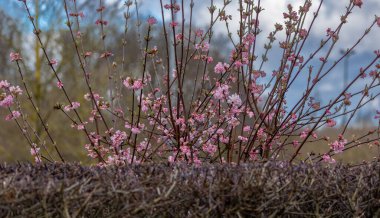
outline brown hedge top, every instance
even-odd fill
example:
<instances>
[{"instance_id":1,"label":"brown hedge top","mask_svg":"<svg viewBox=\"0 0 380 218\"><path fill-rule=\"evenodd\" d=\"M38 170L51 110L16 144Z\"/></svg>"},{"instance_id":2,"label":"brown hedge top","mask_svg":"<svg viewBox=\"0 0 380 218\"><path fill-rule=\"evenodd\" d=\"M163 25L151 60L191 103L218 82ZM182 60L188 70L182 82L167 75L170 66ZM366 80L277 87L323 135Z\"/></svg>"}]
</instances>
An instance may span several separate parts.
<instances>
[{"instance_id":1,"label":"brown hedge top","mask_svg":"<svg viewBox=\"0 0 380 218\"><path fill-rule=\"evenodd\" d=\"M302 165L292 165L276 162L267 162L240 166L222 165L210 165L195 167L183 165L169 166L164 164L101 168L97 167L87 167L75 164L35 165L0 165L0 217L149 217L245 217L249 216L262 217L374 217L380 216L380 163L374 163L353 167L338 164L331 166L300 164Z\"/></svg>"}]
</instances>

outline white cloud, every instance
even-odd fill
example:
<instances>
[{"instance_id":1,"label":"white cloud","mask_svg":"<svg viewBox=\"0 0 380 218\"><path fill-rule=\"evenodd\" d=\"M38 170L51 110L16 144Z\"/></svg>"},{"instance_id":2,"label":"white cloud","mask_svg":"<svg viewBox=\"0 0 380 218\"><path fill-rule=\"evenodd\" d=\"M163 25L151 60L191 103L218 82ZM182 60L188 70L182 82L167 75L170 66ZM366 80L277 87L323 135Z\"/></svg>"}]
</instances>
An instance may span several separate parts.
<instances>
[{"instance_id":1,"label":"white cloud","mask_svg":"<svg viewBox=\"0 0 380 218\"><path fill-rule=\"evenodd\" d=\"M318 87L318 90L323 93L327 93L330 92L335 91L342 86L339 83L339 85L327 82L323 82L325 83L321 83Z\"/></svg>"},{"instance_id":2,"label":"white cloud","mask_svg":"<svg viewBox=\"0 0 380 218\"><path fill-rule=\"evenodd\" d=\"M375 98L370 104L372 109L376 110L380 110L380 99L379 98Z\"/></svg>"}]
</instances>

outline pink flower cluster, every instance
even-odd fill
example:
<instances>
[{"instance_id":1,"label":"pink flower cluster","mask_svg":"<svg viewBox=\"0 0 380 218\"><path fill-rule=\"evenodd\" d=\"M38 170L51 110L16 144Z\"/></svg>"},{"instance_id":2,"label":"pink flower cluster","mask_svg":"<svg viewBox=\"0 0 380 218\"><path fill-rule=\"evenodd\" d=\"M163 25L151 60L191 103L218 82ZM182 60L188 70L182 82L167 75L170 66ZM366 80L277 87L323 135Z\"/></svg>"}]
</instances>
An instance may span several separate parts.
<instances>
[{"instance_id":1,"label":"pink flower cluster","mask_svg":"<svg viewBox=\"0 0 380 218\"><path fill-rule=\"evenodd\" d=\"M14 103L16 99L17 96L22 95L22 91L20 87L18 86L11 86L11 85L8 81L4 80L3 79L0 83L0 93L0 107L7 108L10 110L10 108ZM13 120L19 118L21 115L20 111L16 110L11 111L11 114L7 115L5 118L6 121Z\"/></svg>"},{"instance_id":2,"label":"pink flower cluster","mask_svg":"<svg viewBox=\"0 0 380 218\"><path fill-rule=\"evenodd\" d=\"M334 127L336 125L336 121L332 119L327 119L326 123L328 127Z\"/></svg>"},{"instance_id":3,"label":"pink flower cluster","mask_svg":"<svg viewBox=\"0 0 380 218\"><path fill-rule=\"evenodd\" d=\"M354 5L359 7L360 9L363 3L362 0L353 0L353 3Z\"/></svg>"},{"instance_id":4,"label":"pink flower cluster","mask_svg":"<svg viewBox=\"0 0 380 218\"><path fill-rule=\"evenodd\" d=\"M322 157L323 161L327 163L334 164L332 163L336 163L336 160L334 159L329 155L328 154L324 154Z\"/></svg>"},{"instance_id":5,"label":"pink flower cluster","mask_svg":"<svg viewBox=\"0 0 380 218\"><path fill-rule=\"evenodd\" d=\"M142 89L144 85L142 80L138 79L132 79L131 77L127 77L123 82L124 85L127 89L131 89L136 91Z\"/></svg>"},{"instance_id":6,"label":"pink flower cluster","mask_svg":"<svg viewBox=\"0 0 380 218\"><path fill-rule=\"evenodd\" d=\"M123 131L118 130L111 136L112 146L116 148L117 148L122 144L125 139L127 139L127 134Z\"/></svg>"},{"instance_id":7,"label":"pink flower cluster","mask_svg":"<svg viewBox=\"0 0 380 218\"><path fill-rule=\"evenodd\" d=\"M147 23L151 26L155 25L156 23L157 25L157 19L153 17L149 17L147 20Z\"/></svg>"},{"instance_id":8,"label":"pink flower cluster","mask_svg":"<svg viewBox=\"0 0 380 218\"><path fill-rule=\"evenodd\" d=\"M12 106L14 102L14 97L22 94L22 91L19 86L11 86L9 82L5 80L1 80L3 81L0 81L0 90L3 92L0 92L0 107L2 107L7 108Z\"/></svg>"},{"instance_id":9,"label":"pink flower cluster","mask_svg":"<svg viewBox=\"0 0 380 218\"><path fill-rule=\"evenodd\" d=\"M64 111L68 112L72 110L74 110L80 107L80 103L78 102L73 102L69 105L67 105L64 107Z\"/></svg>"},{"instance_id":10,"label":"pink flower cluster","mask_svg":"<svg viewBox=\"0 0 380 218\"><path fill-rule=\"evenodd\" d=\"M343 152L343 150L346 143L347 145L347 140L342 137L344 136L340 135L339 134L338 140L337 140L330 144L330 145L331 151L332 149L335 153L339 153Z\"/></svg>"},{"instance_id":11,"label":"pink flower cluster","mask_svg":"<svg viewBox=\"0 0 380 218\"><path fill-rule=\"evenodd\" d=\"M102 25L106 26L108 23L108 21L100 19L99 19L97 20L96 20L95 24L98 25Z\"/></svg>"},{"instance_id":12,"label":"pink flower cluster","mask_svg":"<svg viewBox=\"0 0 380 218\"><path fill-rule=\"evenodd\" d=\"M31 155L34 157L35 161L35 163L41 163L42 161L40 152L40 148L34 143L33 142L32 147L30 150Z\"/></svg>"},{"instance_id":13,"label":"pink flower cluster","mask_svg":"<svg viewBox=\"0 0 380 218\"><path fill-rule=\"evenodd\" d=\"M165 3L164 8L168 10L173 10L174 13L176 13L180 11L180 7L179 4L175 3L173 4L166 4Z\"/></svg>"},{"instance_id":14,"label":"pink flower cluster","mask_svg":"<svg viewBox=\"0 0 380 218\"><path fill-rule=\"evenodd\" d=\"M217 74L222 74L226 72L226 71L229 67L229 65L225 63L219 62L218 62L214 68L214 72Z\"/></svg>"},{"instance_id":15,"label":"pink flower cluster","mask_svg":"<svg viewBox=\"0 0 380 218\"><path fill-rule=\"evenodd\" d=\"M11 62L13 62L17 61L22 60L22 58L20 54L19 53L11 52L10 55Z\"/></svg>"},{"instance_id":16,"label":"pink flower cluster","mask_svg":"<svg viewBox=\"0 0 380 218\"><path fill-rule=\"evenodd\" d=\"M205 42L203 42L199 44L195 44L195 49L203 51L203 52L207 52L209 49L209 43Z\"/></svg>"},{"instance_id":17,"label":"pink flower cluster","mask_svg":"<svg viewBox=\"0 0 380 218\"><path fill-rule=\"evenodd\" d=\"M20 117L21 115L22 114L18 111L12 111L12 113L6 116L5 119L7 121L16 119Z\"/></svg>"},{"instance_id":18,"label":"pink flower cluster","mask_svg":"<svg viewBox=\"0 0 380 218\"><path fill-rule=\"evenodd\" d=\"M0 97L0 107L4 107L6 108L11 106L12 104L13 106L14 100L13 96L9 95L8 95L4 97Z\"/></svg>"}]
</instances>

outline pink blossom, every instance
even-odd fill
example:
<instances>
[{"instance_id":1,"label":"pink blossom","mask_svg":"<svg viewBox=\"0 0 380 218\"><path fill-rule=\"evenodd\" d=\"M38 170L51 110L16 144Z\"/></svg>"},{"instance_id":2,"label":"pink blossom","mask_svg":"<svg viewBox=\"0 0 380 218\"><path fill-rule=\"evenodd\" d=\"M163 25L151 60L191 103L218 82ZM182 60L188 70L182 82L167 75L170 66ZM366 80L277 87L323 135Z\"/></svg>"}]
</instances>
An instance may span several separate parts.
<instances>
[{"instance_id":1,"label":"pink blossom","mask_svg":"<svg viewBox=\"0 0 380 218\"><path fill-rule=\"evenodd\" d=\"M193 113L194 120L196 120L196 121L201 123L205 121L205 117L206 115L205 114L201 114Z\"/></svg>"},{"instance_id":2,"label":"pink blossom","mask_svg":"<svg viewBox=\"0 0 380 218\"><path fill-rule=\"evenodd\" d=\"M176 35L176 40L178 41L182 41L183 39L183 35L180 33Z\"/></svg>"},{"instance_id":3,"label":"pink blossom","mask_svg":"<svg viewBox=\"0 0 380 218\"><path fill-rule=\"evenodd\" d=\"M227 136L221 135L219 139L220 139L221 142L226 144L229 143L229 137Z\"/></svg>"},{"instance_id":4,"label":"pink blossom","mask_svg":"<svg viewBox=\"0 0 380 218\"><path fill-rule=\"evenodd\" d=\"M224 129L220 128L216 131L217 135L218 133L219 135L224 133Z\"/></svg>"},{"instance_id":5,"label":"pink blossom","mask_svg":"<svg viewBox=\"0 0 380 218\"><path fill-rule=\"evenodd\" d=\"M257 160L257 155L258 157L259 152L253 149L249 152L250 160L253 161Z\"/></svg>"},{"instance_id":6,"label":"pink blossom","mask_svg":"<svg viewBox=\"0 0 380 218\"><path fill-rule=\"evenodd\" d=\"M133 134L137 134L141 133L141 130L137 127L133 127L132 126L131 131Z\"/></svg>"},{"instance_id":7,"label":"pink blossom","mask_svg":"<svg viewBox=\"0 0 380 218\"><path fill-rule=\"evenodd\" d=\"M145 150L149 150L151 147L150 142L149 145L146 139L144 141L140 142L137 146L137 151L140 152L141 152Z\"/></svg>"},{"instance_id":8,"label":"pink blossom","mask_svg":"<svg viewBox=\"0 0 380 218\"><path fill-rule=\"evenodd\" d=\"M17 96L22 95L23 92L19 86L11 86L10 85L9 90L14 96Z\"/></svg>"},{"instance_id":9,"label":"pink blossom","mask_svg":"<svg viewBox=\"0 0 380 218\"><path fill-rule=\"evenodd\" d=\"M353 3L353 5L358 6L360 9L363 3L362 0L354 0Z\"/></svg>"},{"instance_id":10,"label":"pink blossom","mask_svg":"<svg viewBox=\"0 0 380 218\"><path fill-rule=\"evenodd\" d=\"M263 85L257 85L255 81L251 83L251 93L257 95L261 94L263 91L263 87L264 89Z\"/></svg>"},{"instance_id":11,"label":"pink blossom","mask_svg":"<svg viewBox=\"0 0 380 218\"><path fill-rule=\"evenodd\" d=\"M168 162L170 163L174 163L175 159L174 156L170 155L168 158Z\"/></svg>"},{"instance_id":12,"label":"pink blossom","mask_svg":"<svg viewBox=\"0 0 380 218\"><path fill-rule=\"evenodd\" d=\"M51 59L49 64L52 65L56 65L58 63L56 59Z\"/></svg>"},{"instance_id":13,"label":"pink blossom","mask_svg":"<svg viewBox=\"0 0 380 218\"><path fill-rule=\"evenodd\" d=\"M327 109L326 111L326 115L330 115L331 113L331 111Z\"/></svg>"},{"instance_id":14,"label":"pink blossom","mask_svg":"<svg viewBox=\"0 0 380 218\"><path fill-rule=\"evenodd\" d=\"M313 133L311 134L314 139L317 139L318 137L316 133L315 132L311 132Z\"/></svg>"},{"instance_id":15,"label":"pink blossom","mask_svg":"<svg viewBox=\"0 0 380 218\"><path fill-rule=\"evenodd\" d=\"M142 101L141 110L144 112L148 111L149 107L149 105L151 101L147 99L143 99Z\"/></svg>"},{"instance_id":16,"label":"pink blossom","mask_svg":"<svg viewBox=\"0 0 380 218\"><path fill-rule=\"evenodd\" d=\"M32 148L31 147L30 152L32 156L37 156L40 150L40 148L36 147Z\"/></svg>"},{"instance_id":17,"label":"pink blossom","mask_svg":"<svg viewBox=\"0 0 380 218\"><path fill-rule=\"evenodd\" d=\"M62 89L63 87L63 83L60 81L59 80L56 84L59 89Z\"/></svg>"},{"instance_id":18,"label":"pink blossom","mask_svg":"<svg viewBox=\"0 0 380 218\"><path fill-rule=\"evenodd\" d=\"M327 119L326 123L328 127L334 127L336 125L336 121L335 121L332 119Z\"/></svg>"},{"instance_id":19,"label":"pink blossom","mask_svg":"<svg viewBox=\"0 0 380 218\"><path fill-rule=\"evenodd\" d=\"M338 38L338 35L334 32L336 31L332 31L331 28L329 28L326 30L327 34L326 36L330 36L335 42Z\"/></svg>"},{"instance_id":20,"label":"pink blossom","mask_svg":"<svg viewBox=\"0 0 380 218\"><path fill-rule=\"evenodd\" d=\"M202 150L211 155L211 156L214 155L214 154L217 150L217 146L210 143L205 144L202 148Z\"/></svg>"},{"instance_id":21,"label":"pink blossom","mask_svg":"<svg viewBox=\"0 0 380 218\"><path fill-rule=\"evenodd\" d=\"M35 158L35 163L38 164L42 163L42 161L40 157L39 156L35 156L34 160Z\"/></svg>"},{"instance_id":22,"label":"pink blossom","mask_svg":"<svg viewBox=\"0 0 380 218\"><path fill-rule=\"evenodd\" d=\"M331 164L332 163L336 163L336 160L332 158L331 157L330 155L326 154L325 153L322 157L323 161Z\"/></svg>"},{"instance_id":23,"label":"pink blossom","mask_svg":"<svg viewBox=\"0 0 380 218\"><path fill-rule=\"evenodd\" d=\"M176 12L180 11L180 7L179 4L175 3L172 5L172 6L174 13L178 13Z\"/></svg>"},{"instance_id":24,"label":"pink blossom","mask_svg":"<svg viewBox=\"0 0 380 218\"><path fill-rule=\"evenodd\" d=\"M140 80L135 80L129 77L127 77L123 82L124 86L128 89L138 90L142 88L143 86L143 82Z\"/></svg>"},{"instance_id":25,"label":"pink blossom","mask_svg":"<svg viewBox=\"0 0 380 218\"><path fill-rule=\"evenodd\" d=\"M165 3L164 8L168 10L171 9L171 5L167 4L166 5Z\"/></svg>"},{"instance_id":26,"label":"pink blossom","mask_svg":"<svg viewBox=\"0 0 380 218\"><path fill-rule=\"evenodd\" d=\"M223 62L218 62L218 63L214 68L214 72L217 74L221 74L226 72L226 64L221 63Z\"/></svg>"},{"instance_id":27,"label":"pink blossom","mask_svg":"<svg viewBox=\"0 0 380 218\"><path fill-rule=\"evenodd\" d=\"M124 86L128 89L133 89L133 79L129 77L127 77L123 82Z\"/></svg>"},{"instance_id":28,"label":"pink blossom","mask_svg":"<svg viewBox=\"0 0 380 218\"><path fill-rule=\"evenodd\" d=\"M234 94L230 96L229 97L227 102L230 104L231 104L236 107L239 107L242 103L240 96L238 94Z\"/></svg>"},{"instance_id":29,"label":"pink blossom","mask_svg":"<svg viewBox=\"0 0 380 218\"><path fill-rule=\"evenodd\" d=\"M196 36L198 37L202 37L203 33L203 30L199 29L197 29L195 33Z\"/></svg>"},{"instance_id":30,"label":"pink blossom","mask_svg":"<svg viewBox=\"0 0 380 218\"><path fill-rule=\"evenodd\" d=\"M99 19L97 20L96 20L95 24L98 25L105 25L105 27L108 23L108 21Z\"/></svg>"},{"instance_id":31,"label":"pink blossom","mask_svg":"<svg viewBox=\"0 0 380 218\"><path fill-rule=\"evenodd\" d=\"M243 43L247 45L250 45L254 42L255 38L254 34L250 33L246 35L243 40Z\"/></svg>"},{"instance_id":32,"label":"pink blossom","mask_svg":"<svg viewBox=\"0 0 380 218\"><path fill-rule=\"evenodd\" d=\"M175 3L176 4L166 4L165 3L164 8L168 10L171 9L172 9L174 13L178 13L176 12L180 11L180 6L179 5Z\"/></svg>"},{"instance_id":33,"label":"pink blossom","mask_svg":"<svg viewBox=\"0 0 380 218\"><path fill-rule=\"evenodd\" d=\"M301 29L299 32L300 39L301 38L305 38L306 37L308 33L306 29Z\"/></svg>"},{"instance_id":34,"label":"pink blossom","mask_svg":"<svg viewBox=\"0 0 380 218\"><path fill-rule=\"evenodd\" d=\"M376 71L377 70L372 70L369 74L371 77L376 78L378 74ZM377 55L380 57L380 49L379 52Z\"/></svg>"},{"instance_id":35,"label":"pink blossom","mask_svg":"<svg viewBox=\"0 0 380 218\"><path fill-rule=\"evenodd\" d=\"M258 27L260 23L259 24L259 20L253 19L252 20L251 25L256 26L254 27Z\"/></svg>"},{"instance_id":36,"label":"pink blossom","mask_svg":"<svg viewBox=\"0 0 380 218\"><path fill-rule=\"evenodd\" d=\"M228 88L229 90L229 86L224 84L222 85L221 85L217 88L216 89L214 92L214 98L220 100L226 97L229 93Z\"/></svg>"},{"instance_id":37,"label":"pink blossom","mask_svg":"<svg viewBox=\"0 0 380 218\"><path fill-rule=\"evenodd\" d=\"M98 8L95 10L98 12L103 12L105 10L105 6L102 6Z\"/></svg>"},{"instance_id":38,"label":"pink blossom","mask_svg":"<svg viewBox=\"0 0 380 218\"><path fill-rule=\"evenodd\" d=\"M79 31L77 31L76 34L76 36L78 39L82 37L83 34Z\"/></svg>"},{"instance_id":39,"label":"pink blossom","mask_svg":"<svg viewBox=\"0 0 380 218\"><path fill-rule=\"evenodd\" d=\"M153 17L149 17L147 20L147 23L151 26L155 25L156 23L157 25L157 19Z\"/></svg>"},{"instance_id":40,"label":"pink blossom","mask_svg":"<svg viewBox=\"0 0 380 218\"><path fill-rule=\"evenodd\" d=\"M85 58L91 56L92 54L92 52L88 51L86 52L85 52L84 56Z\"/></svg>"},{"instance_id":41,"label":"pink blossom","mask_svg":"<svg viewBox=\"0 0 380 218\"><path fill-rule=\"evenodd\" d=\"M243 66L242 62L240 60L236 60L234 64L235 69L236 68L239 68Z\"/></svg>"},{"instance_id":42,"label":"pink blossom","mask_svg":"<svg viewBox=\"0 0 380 218\"><path fill-rule=\"evenodd\" d=\"M173 27L174 27L178 26L178 22L172 21L171 23L170 21L170 26Z\"/></svg>"},{"instance_id":43,"label":"pink blossom","mask_svg":"<svg viewBox=\"0 0 380 218\"><path fill-rule=\"evenodd\" d=\"M195 44L195 47L198 51L200 48L203 52L207 52L209 49L209 43L205 42L200 43L202 44Z\"/></svg>"},{"instance_id":44,"label":"pink blossom","mask_svg":"<svg viewBox=\"0 0 380 218\"><path fill-rule=\"evenodd\" d=\"M330 148L336 153L340 153L343 152L344 147L347 142L347 140L342 137L344 136L340 135L339 136L338 140L337 140L330 144Z\"/></svg>"},{"instance_id":45,"label":"pink blossom","mask_svg":"<svg viewBox=\"0 0 380 218\"><path fill-rule=\"evenodd\" d=\"M366 78L367 76L367 74L363 71L361 71L360 76L362 79Z\"/></svg>"},{"instance_id":46,"label":"pink blossom","mask_svg":"<svg viewBox=\"0 0 380 218\"><path fill-rule=\"evenodd\" d=\"M305 139L307 136L309 132L309 130L307 127L305 130L301 132L300 137L301 139Z\"/></svg>"},{"instance_id":47,"label":"pink blossom","mask_svg":"<svg viewBox=\"0 0 380 218\"><path fill-rule=\"evenodd\" d=\"M19 53L11 52L10 55L11 62L22 60L21 55Z\"/></svg>"},{"instance_id":48,"label":"pink blossom","mask_svg":"<svg viewBox=\"0 0 380 218\"><path fill-rule=\"evenodd\" d=\"M112 53L108 51L105 52L100 55L100 58L106 58L114 55L112 54L114 53Z\"/></svg>"},{"instance_id":49,"label":"pink blossom","mask_svg":"<svg viewBox=\"0 0 380 218\"><path fill-rule=\"evenodd\" d=\"M295 140L294 139L292 143L294 147L298 147L300 145L299 141Z\"/></svg>"},{"instance_id":50,"label":"pink blossom","mask_svg":"<svg viewBox=\"0 0 380 218\"><path fill-rule=\"evenodd\" d=\"M242 141L243 142L247 142L248 140L248 138L242 136L238 136L238 140Z\"/></svg>"},{"instance_id":51,"label":"pink blossom","mask_svg":"<svg viewBox=\"0 0 380 218\"><path fill-rule=\"evenodd\" d=\"M243 131L246 132L250 131L251 129L251 127L249 126L244 126Z\"/></svg>"},{"instance_id":52,"label":"pink blossom","mask_svg":"<svg viewBox=\"0 0 380 218\"><path fill-rule=\"evenodd\" d=\"M80 103L78 102L72 102L72 104L65 106L64 109L66 112L73 110L74 110L80 107Z\"/></svg>"},{"instance_id":53,"label":"pink blossom","mask_svg":"<svg viewBox=\"0 0 380 218\"><path fill-rule=\"evenodd\" d=\"M7 95L4 99L0 100L0 107L4 107L6 108L11 106L12 105L14 101L13 96L9 95Z\"/></svg>"},{"instance_id":54,"label":"pink blossom","mask_svg":"<svg viewBox=\"0 0 380 218\"><path fill-rule=\"evenodd\" d=\"M190 148L190 147L186 145L182 145L181 147L180 145L180 149L182 153L188 156L190 156L191 153Z\"/></svg>"},{"instance_id":55,"label":"pink blossom","mask_svg":"<svg viewBox=\"0 0 380 218\"><path fill-rule=\"evenodd\" d=\"M183 118L180 118L176 119L175 123L176 125L180 125L185 124L185 119Z\"/></svg>"},{"instance_id":56,"label":"pink blossom","mask_svg":"<svg viewBox=\"0 0 380 218\"><path fill-rule=\"evenodd\" d=\"M10 87L10 83L6 80L1 80L0 83L0 89L9 88Z\"/></svg>"},{"instance_id":57,"label":"pink blossom","mask_svg":"<svg viewBox=\"0 0 380 218\"><path fill-rule=\"evenodd\" d=\"M21 115L22 114L18 111L12 111L12 113L6 116L5 119L7 121L19 118Z\"/></svg>"},{"instance_id":58,"label":"pink blossom","mask_svg":"<svg viewBox=\"0 0 380 218\"><path fill-rule=\"evenodd\" d=\"M82 12L78 12L80 13L70 13L69 15L73 17L79 17L83 18L84 17L84 13Z\"/></svg>"},{"instance_id":59,"label":"pink blossom","mask_svg":"<svg viewBox=\"0 0 380 218\"><path fill-rule=\"evenodd\" d=\"M116 148L120 146L122 143L127 137L127 136L126 132L118 130L111 136L112 146Z\"/></svg>"},{"instance_id":60,"label":"pink blossom","mask_svg":"<svg viewBox=\"0 0 380 218\"><path fill-rule=\"evenodd\" d=\"M266 135L265 134L264 128L260 128L257 132L257 136L260 138L262 138Z\"/></svg>"},{"instance_id":61,"label":"pink blossom","mask_svg":"<svg viewBox=\"0 0 380 218\"><path fill-rule=\"evenodd\" d=\"M138 90L142 88L143 86L143 82L140 80L136 80L135 82L134 80L133 89Z\"/></svg>"},{"instance_id":62,"label":"pink blossom","mask_svg":"<svg viewBox=\"0 0 380 218\"><path fill-rule=\"evenodd\" d=\"M128 77L123 81L124 86L128 89L133 89L133 86L134 82L132 78Z\"/></svg>"}]
</instances>

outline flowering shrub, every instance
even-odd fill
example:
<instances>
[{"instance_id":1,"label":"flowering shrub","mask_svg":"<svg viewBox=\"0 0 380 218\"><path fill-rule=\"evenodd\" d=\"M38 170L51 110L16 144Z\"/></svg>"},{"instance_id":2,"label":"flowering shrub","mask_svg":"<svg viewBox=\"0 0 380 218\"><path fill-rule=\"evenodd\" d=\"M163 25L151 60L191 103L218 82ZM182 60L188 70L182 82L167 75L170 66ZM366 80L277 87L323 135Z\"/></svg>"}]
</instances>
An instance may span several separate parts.
<instances>
[{"instance_id":1,"label":"flowering shrub","mask_svg":"<svg viewBox=\"0 0 380 218\"><path fill-rule=\"evenodd\" d=\"M212 4L209 8L211 24L204 30L195 28L192 23L193 0L189 6L180 1L160 2L161 18L148 17L144 25L138 24L139 34L143 35L141 54L141 72L137 75L125 75L124 58L121 69L115 59L115 55L104 47L98 58L107 64L109 85L106 92L99 94L93 84L87 61L94 56L94 51L85 51L82 45L86 43L80 30L81 19L85 19L86 12L77 11L77 0L63 0L67 26L88 93L83 93L90 109L85 116L77 111L82 105L71 97L71 90L67 90L55 65L59 62L49 55L41 39L43 32L37 28L26 0L19 0L23 5L55 79L56 86L68 102L54 106L68 117L69 124L86 135L88 142L84 145L90 157L98 161L100 165L114 164L118 165L160 161L193 163L197 164L219 162L238 163L254 161L261 159L286 159L291 162L297 158L305 144L325 140L331 149L325 153L307 158L314 161L334 162L333 155L366 143L379 143L379 130L375 129L350 141L343 137L352 119L363 106L379 96L375 88L379 86L380 50L376 50L368 63L359 70L351 81L331 99L326 99L327 105L317 101L312 95L312 91L318 88L337 65L355 49L372 29L380 27L380 18L376 16L362 36L330 66L326 63L340 38L340 32L353 12L360 9L364 3L360 0L347 1L347 7L338 26L327 29L319 47L310 54L305 53L304 45L310 38L309 34L317 19L323 0L315 12L311 12L312 1L307 0L296 10L290 3L283 14L284 24L275 24L274 30L270 32L262 59L258 58L257 47L261 46L256 37L261 33L259 21L263 10L260 1L239 1L239 15L234 17L226 12L226 8L231 4L231 0L224 0L221 9ZM5 119L15 121L31 147L31 153L38 162L45 160L55 161L42 139L38 145L31 140L30 133L35 133L22 110L19 96L25 93L38 116L50 141L61 161L65 161L59 149L28 90L28 84L22 79L23 90L4 81L0 82L0 106L9 111ZM232 49L228 51L229 55L224 61L216 62L211 54L213 31L217 22L225 23L230 36ZM282 54L277 67L272 73L265 72L262 67L268 60L267 56L280 33L284 39L278 42ZM327 137L318 135L317 130L336 126L338 118L345 115L349 116L340 135L331 140ZM295 103L289 104L289 91L295 86L294 81L306 74L307 87L299 99L292 99ZM103 15L106 8L101 0L96 11L100 16L93 23L100 29L104 45L106 26L110 24ZM23 61L21 53L11 52L10 58L24 78L20 65ZM162 31L164 48L160 50L153 42L157 31ZM230 22L239 22L238 34L234 40L228 28ZM351 92L353 85L362 87L360 91ZM127 12L133 3L127 0L125 7ZM122 48L124 57L127 44L124 38ZM305 18L312 15L312 22L306 25ZM190 20L184 14L184 10L190 10ZM124 17L127 25L130 15L128 11ZM124 99L132 99L128 104L122 105ZM113 76L117 70L122 77ZM317 65L309 66L317 58ZM186 87L184 83L191 83L191 88ZM379 119L379 111L373 117Z\"/></svg>"}]
</instances>

